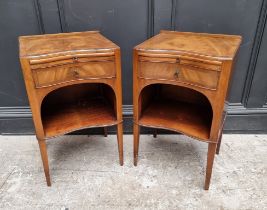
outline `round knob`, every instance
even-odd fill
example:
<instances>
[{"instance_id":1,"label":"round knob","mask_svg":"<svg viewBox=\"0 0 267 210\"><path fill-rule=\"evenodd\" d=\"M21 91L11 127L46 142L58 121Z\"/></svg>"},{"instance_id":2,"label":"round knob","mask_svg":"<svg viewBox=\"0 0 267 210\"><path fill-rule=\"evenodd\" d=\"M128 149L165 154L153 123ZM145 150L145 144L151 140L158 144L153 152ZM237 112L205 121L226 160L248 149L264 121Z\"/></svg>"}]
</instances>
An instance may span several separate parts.
<instances>
[{"instance_id":1,"label":"round knob","mask_svg":"<svg viewBox=\"0 0 267 210\"><path fill-rule=\"evenodd\" d=\"M73 72L73 76L75 77L79 77L79 71L76 69L74 69Z\"/></svg>"},{"instance_id":2,"label":"round knob","mask_svg":"<svg viewBox=\"0 0 267 210\"><path fill-rule=\"evenodd\" d=\"M78 62L78 57L73 57L73 61L76 62Z\"/></svg>"},{"instance_id":3,"label":"round knob","mask_svg":"<svg viewBox=\"0 0 267 210\"><path fill-rule=\"evenodd\" d=\"M174 74L174 78L177 79L179 76L180 70L177 68Z\"/></svg>"}]
</instances>

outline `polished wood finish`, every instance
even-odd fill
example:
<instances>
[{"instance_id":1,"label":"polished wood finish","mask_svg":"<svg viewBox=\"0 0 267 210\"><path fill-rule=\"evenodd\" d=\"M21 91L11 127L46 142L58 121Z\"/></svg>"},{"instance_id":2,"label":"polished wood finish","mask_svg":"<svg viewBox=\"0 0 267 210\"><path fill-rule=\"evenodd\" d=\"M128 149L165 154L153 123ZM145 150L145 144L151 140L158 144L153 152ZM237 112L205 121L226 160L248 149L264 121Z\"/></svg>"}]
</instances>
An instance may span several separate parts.
<instances>
[{"instance_id":1,"label":"polished wood finish","mask_svg":"<svg viewBox=\"0 0 267 210\"><path fill-rule=\"evenodd\" d=\"M175 131L179 131L196 138L201 137L199 138L208 140L209 138L211 119L209 111L205 109L207 107L203 107L179 101L176 102L172 101L165 100L161 101L153 101L147 108L143 110L142 115L139 120L139 125L150 127L167 129ZM180 123L173 123L178 122Z\"/></svg>"},{"instance_id":2,"label":"polished wood finish","mask_svg":"<svg viewBox=\"0 0 267 210\"><path fill-rule=\"evenodd\" d=\"M76 103L78 104L68 104L64 106L61 106L57 109L50 112L48 111L43 113L43 125L46 138L54 137L58 135L62 135L80 129L94 127L109 126L117 124L116 115L115 117L114 111L110 105L106 103L103 99L90 99L82 102L82 104Z\"/></svg>"},{"instance_id":3,"label":"polished wood finish","mask_svg":"<svg viewBox=\"0 0 267 210\"><path fill-rule=\"evenodd\" d=\"M107 136L107 126L117 125L117 134L120 165L123 165L123 139L122 116L121 64L120 57L120 48L96 31L90 32L64 33L59 34L28 36L23 36L19 38L20 50L20 59L27 91L32 113L37 137L39 144L47 185L51 185L46 144L46 140L50 139L56 136L61 135L85 128L99 127L103 127L104 131L104 136Z\"/></svg>"},{"instance_id":4,"label":"polished wood finish","mask_svg":"<svg viewBox=\"0 0 267 210\"><path fill-rule=\"evenodd\" d=\"M30 63L32 63L32 60L37 61L43 61L47 59L56 60L61 60L55 57L55 56L63 59L75 57L79 57L84 54L86 55L91 53L93 55L96 53L112 53L119 48L118 46L103 36L97 31L88 31L86 32L76 32L64 34L65 33L57 34L52 34L29 36L24 36L20 37L20 56L30 58Z\"/></svg>"},{"instance_id":5,"label":"polished wood finish","mask_svg":"<svg viewBox=\"0 0 267 210\"><path fill-rule=\"evenodd\" d=\"M139 78L150 79L156 79L174 81L178 81L184 83L203 87L209 89L216 89L218 83L220 72L206 69L202 68L198 68L188 65L181 65L173 63L163 62L140 62L139 67Z\"/></svg>"},{"instance_id":6,"label":"polished wood finish","mask_svg":"<svg viewBox=\"0 0 267 210\"><path fill-rule=\"evenodd\" d=\"M111 61L109 62L94 62L90 62L85 64L64 65L56 67L54 67L42 68L33 70L33 74L35 85L37 88L50 86L73 81L78 80L90 79L97 78L115 78L116 76L115 63Z\"/></svg>"},{"instance_id":7,"label":"polished wood finish","mask_svg":"<svg viewBox=\"0 0 267 210\"><path fill-rule=\"evenodd\" d=\"M182 133L209 144L208 150L205 189L209 189L210 181L215 152L219 153L223 124L225 117L225 102L234 59L242 39L240 36L183 32L165 31L161 31L161 33L139 45L134 48L133 56L133 76L134 130L134 165L137 165L139 144L140 126L166 129Z\"/></svg>"},{"instance_id":8,"label":"polished wood finish","mask_svg":"<svg viewBox=\"0 0 267 210\"><path fill-rule=\"evenodd\" d=\"M51 182L50 178L49 167L48 158L47 151L46 142L44 141L38 141L40 151L43 164L44 171L47 184L47 186L51 186Z\"/></svg>"},{"instance_id":9,"label":"polished wood finish","mask_svg":"<svg viewBox=\"0 0 267 210\"><path fill-rule=\"evenodd\" d=\"M232 35L212 34L184 32L178 32L166 31L162 30L161 33L146 41L135 47L135 49L139 50L146 53L160 54L166 53L172 55L176 55L187 56L195 58L205 58L217 61L230 60L234 57L238 49L237 47L240 43L241 38L240 36Z\"/></svg>"}]
</instances>

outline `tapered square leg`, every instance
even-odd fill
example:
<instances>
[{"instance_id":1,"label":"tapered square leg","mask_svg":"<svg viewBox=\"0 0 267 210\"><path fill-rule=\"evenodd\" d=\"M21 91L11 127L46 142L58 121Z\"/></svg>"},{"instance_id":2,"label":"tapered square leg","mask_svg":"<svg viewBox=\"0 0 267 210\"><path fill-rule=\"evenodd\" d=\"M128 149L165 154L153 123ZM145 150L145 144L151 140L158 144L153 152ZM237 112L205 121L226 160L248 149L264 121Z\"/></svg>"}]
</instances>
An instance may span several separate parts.
<instances>
[{"instance_id":1,"label":"tapered square leg","mask_svg":"<svg viewBox=\"0 0 267 210\"><path fill-rule=\"evenodd\" d=\"M134 165L137 166L138 156L139 146L140 130L140 126L136 124L134 124Z\"/></svg>"},{"instance_id":2,"label":"tapered square leg","mask_svg":"<svg viewBox=\"0 0 267 210\"><path fill-rule=\"evenodd\" d=\"M221 142L222 138L222 133L223 133L221 130L220 135L218 141L216 151L217 156L218 155L220 151Z\"/></svg>"},{"instance_id":3,"label":"tapered square leg","mask_svg":"<svg viewBox=\"0 0 267 210\"><path fill-rule=\"evenodd\" d=\"M157 138L157 129L154 129L153 133L153 137L156 138Z\"/></svg>"},{"instance_id":4,"label":"tapered square leg","mask_svg":"<svg viewBox=\"0 0 267 210\"><path fill-rule=\"evenodd\" d=\"M108 133L107 131L107 127L104 127L103 129L104 133L104 137L107 137Z\"/></svg>"},{"instance_id":5,"label":"tapered square leg","mask_svg":"<svg viewBox=\"0 0 267 210\"><path fill-rule=\"evenodd\" d=\"M49 166L47 152L46 141L44 140L38 140L41 156L43 164L44 171L46 179L47 185L47 186L51 186L51 181L50 179Z\"/></svg>"},{"instance_id":6,"label":"tapered square leg","mask_svg":"<svg viewBox=\"0 0 267 210\"><path fill-rule=\"evenodd\" d=\"M206 173L205 186L205 190L208 190L210 185L210 181L212 173L213 164L216 150L216 143L209 143L208 148L207 160Z\"/></svg>"},{"instance_id":7,"label":"tapered square leg","mask_svg":"<svg viewBox=\"0 0 267 210\"><path fill-rule=\"evenodd\" d=\"M120 165L122 166L124 161L123 160L123 124L121 123L117 125L117 139L118 145L119 157Z\"/></svg>"}]
</instances>

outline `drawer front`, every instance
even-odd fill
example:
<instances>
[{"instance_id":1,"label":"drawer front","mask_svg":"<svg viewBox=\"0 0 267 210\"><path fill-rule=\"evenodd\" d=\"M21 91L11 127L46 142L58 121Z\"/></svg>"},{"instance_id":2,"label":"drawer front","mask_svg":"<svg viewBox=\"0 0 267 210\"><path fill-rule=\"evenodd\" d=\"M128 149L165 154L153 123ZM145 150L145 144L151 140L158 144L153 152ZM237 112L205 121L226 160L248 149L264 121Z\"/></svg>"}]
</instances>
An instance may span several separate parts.
<instances>
[{"instance_id":1,"label":"drawer front","mask_svg":"<svg viewBox=\"0 0 267 210\"><path fill-rule=\"evenodd\" d=\"M139 56L139 61L142 62L162 63L174 63L192 67L206 69L208 70L221 71L221 67L222 63L221 61L207 60L200 59L184 56L176 57L178 56L166 57L153 57L143 56Z\"/></svg>"},{"instance_id":2,"label":"drawer front","mask_svg":"<svg viewBox=\"0 0 267 210\"><path fill-rule=\"evenodd\" d=\"M108 62L92 62L83 64L75 65L64 65L55 67L43 68L32 70L33 74L34 81L37 88L49 86L58 84L75 80L92 79L110 78L114 78L116 75L115 67L115 63L114 62L110 62L106 61Z\"/></svg>"},{"instance_id":3,"label":"drawer front","mask_svg":"<svg viewBox=\"0 0 267 210\"><path fill-rule=\"evenodd\" d=\"M209 70L201 68L196 68L191 66L183 65L178 63L148 62L139 62L139 77L142 78L148 79L165 80L181 82L188 84L197 86L209 89L216 90L218 83L220 72L219 71Z\"/></svg>"},{"instance_id":4,"label":"drawer front","mask_svg":"<svg viewBox=\"0 0 267 210\"><path fill-rule=\"evenodd\" d=\"M114 62L115 60L114 56L99 56L81 57L75 57L70 56L69 58L66 58L66 56L62 57L55 57L44 59L34 60L30 60L31 69L39 69L53 67L65 65L70 64L80 64L94 62Z\"/></svg>"}]
</instances>

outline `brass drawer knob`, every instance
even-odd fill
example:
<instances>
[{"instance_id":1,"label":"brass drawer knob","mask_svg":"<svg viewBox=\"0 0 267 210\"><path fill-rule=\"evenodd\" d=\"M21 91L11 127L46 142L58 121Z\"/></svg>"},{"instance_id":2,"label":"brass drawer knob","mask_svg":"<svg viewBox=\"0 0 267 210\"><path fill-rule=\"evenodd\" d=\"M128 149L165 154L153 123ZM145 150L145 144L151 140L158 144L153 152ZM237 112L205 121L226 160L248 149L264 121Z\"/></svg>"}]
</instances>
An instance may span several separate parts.
<instances>
[{"instance_id":1,"label":"brass drawer knob","mask_svg":"<svg viewBox=\"0 0 267 210\"><path fill-rule=\"evenodd\" d=\"M79 73L78 69L73 69L73 75L75 78L79 77Z\"/></svg>"},{"instance_id":2,"label":"brass drawer knob","mask_svg":"<svg viewBox=\"0 0 267 210\"><path fill-rule=\"evenodd\" d=\"M73 61L76 62L78 62L78 57L73 57Z\"/></svg>"},{"instance_id":3,"label":"brass drawer knob","mask_svg":"<svg viewBox=\"0 0 267 210\"><path fill-rule=\"evenodd\" d=\"M176 70L174 74L174 78L177 79L179 76L180 71L177 67Z\"/></svg>"}]
</instances>

